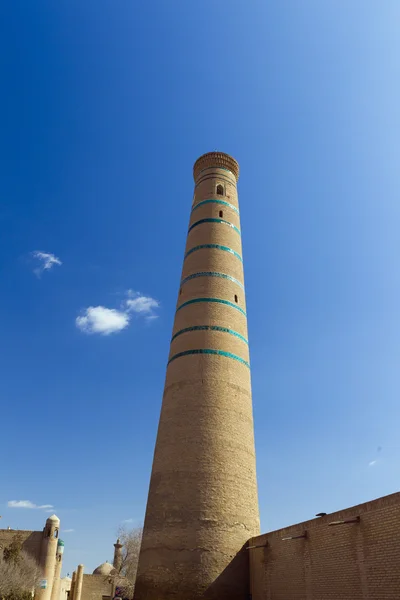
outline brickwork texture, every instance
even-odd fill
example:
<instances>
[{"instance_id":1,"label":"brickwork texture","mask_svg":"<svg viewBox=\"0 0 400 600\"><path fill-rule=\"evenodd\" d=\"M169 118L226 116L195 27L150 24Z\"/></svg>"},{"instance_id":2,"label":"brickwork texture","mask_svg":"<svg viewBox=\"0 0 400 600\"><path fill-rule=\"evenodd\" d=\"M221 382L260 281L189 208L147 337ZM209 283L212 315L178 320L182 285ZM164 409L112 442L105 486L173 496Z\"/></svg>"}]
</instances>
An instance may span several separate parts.
<instances>
[{"instance_id":1,"label":"brickwork texture","mask_svg":"<svg viewBox=\"0 0 400 600\"><path fill-rule=\"evenodd\" d=\"M112 584L111 579L100 575L83 574L82 590L81 595L81 600L102 600L103 597L111 597Z\"/></svg>"},{"instance_id":2,"label":"brickwork texture","mask_svg":"<svg viewBox=\"0 0 400 600\"><path fill-rule=\"evenodd\" d=\"M0 530L0 551L9 546L16 537L22 541L23 550L39 563L41 558L41 548L43 536L43 531L10 530Z\"/></svg>"},{"instance_id":3,"label":"brickwork texture","mask_svg":"<svg viewBox=\"0 0 400 600\"><path fill-rule=\"evenodd\" d=\"M179 288L169 359L150 484L134 600L188 600L200 598L215 600L245 600L248 596L248 556L244 547L250 536L259 534L259 518L256 479L249 353L237 184L239 170L237 162L225 153L209 153L199 158L194 167L195 190L191 211L181 281Z\"/></svg>"},{"instance_id":4,"label":"brickwork texture","mask_svg":"<svg viewBox=\"0 0 400 600\"><path fill-rule=\"evenodd\" d=\"M37 589L35 595L35 600L58 600L57 595L59 595L58 587L62 563L61 558L57 562L57 552L58 536L60 525L59 519L54 515L47 519L43 531L33 531L6 529L0 529L0 553L16 538L21 540L23 550L33 558L37 562L40 567L40 576L48 581L46 589ZM56 586L53 593L53 587L56 579Z\"/></svg>"},{"instance_id":5,"label":"brickwork texture","mask_svg":"<svg viewBox=\"0 0 400 600\"><path fill-rule=\"evenodd\" d=\"M400 600L400 492L367 503L300 524L256 537L250 540L249 546L262 546L248 550L250 563L250 576L252 600ZM359 516L359 522L329 526L333 522L354 519ZM281 538L301 536L306 532L306 537L286 540Z\"/></svg>"}]
</instances>

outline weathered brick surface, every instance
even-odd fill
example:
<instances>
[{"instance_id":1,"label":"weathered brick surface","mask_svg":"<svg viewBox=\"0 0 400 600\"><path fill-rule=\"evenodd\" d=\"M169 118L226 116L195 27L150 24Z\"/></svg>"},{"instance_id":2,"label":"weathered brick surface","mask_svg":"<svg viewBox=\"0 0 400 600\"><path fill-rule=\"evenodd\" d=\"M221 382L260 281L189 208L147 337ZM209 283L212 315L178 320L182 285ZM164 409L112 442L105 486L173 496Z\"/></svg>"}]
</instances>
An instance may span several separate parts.
<instances>
[{"instance_id":1,"label":"weathered brick surface","mask_svg":"<svg viewBox=\"0 0 400 600\"><path fill-rule=\"evenodd\" d=\"M267 544L265 548L250 549L250 576L253 600L400 600L400 492L389 496L316 519L254 538L250 541L249 546ZM360 522L329 527L331 521L351 519L360 516ZM306 530L308 538L283 541L282 538L302 534Z\"/></svg>"},{"instance_id":2,"label":"weathered brick surface","mask_svg":"<svg viewBox=\"0 0 400 600\"><path fill-rule=\"evenodd\" d=\"M182 286L177 305L178 307L189 300L196 298L207 297L223 299L236 305L246 312L245 294L243 289L238 286L238 284L230 280L217 277L207 276L202 276L188 281ZM240 322L247 323L246 317L241 315L240 311L235 312L234 308L228 308L223 307L224 311L229 315L230 319L236 318ZM198 309L198 304L193 304L182 308L186 313L190 310L196 313ZM208 311L212 311L214 307L222 307L217 303L211 306L206 305ZM186 319L191 318L186 316Z\"/></svg>"},{"instance_id":3,"label":"weathered brick surface","mask_svg":"<svg viewBox=\"0 0 400 600\"><path fill-rule=\"evenodd\" d=\"M0 552L12 542L16 537L22 541L23 550L33 558L38 564L40 568L40 577L47 580L47 589L37 589L35 595L35 600L58 600L59 591L57 591L58 581L53 595L53 585L56 576L59 579L61 568L61 562L57 562L56 555L60 522L54 514L46 520L44 531L34 531L6 529L0 529Z\"/></svg>"},{"instance_id":4,"label":"weathered brick surface","mask_svg":"<svg viewBox=\"0 0 400 600\"><path fill-rule=\"evenodd\" d=\"M211 244L218 244L229 247L241 256L242 252L241 238L239 234L229 226L223 223L216 223L212 222L199 225L190 231L187 238L186 252L195 247L204 243Z\"/></svg>"},{"instance_id":5,"label":"weathered brick surface","mask_svg":"<svg viewBox=\"0 0 400 600\"><path fill-rule=\"evenodd\" d=\"M83 579L81 596L81 600L102 600L105 598L110 598L112 591L112 582L108 580L110 579L100 575L96 575L84 574Z\"/></svg>"},{"instance_id":6,"label":"weathered brick surface","mask_svg":"<svg viewBox=\"0 0 400 600\"><path fill-rule=\"evenodd\" d=\"M191 600L202 598L212 600L246 600L248 591L248 571L247 554L242 549L249 537L259 532L259 521L255 466L250 370L246 365L225 356L197 354L179 357L168 365L148 500L135 594L135 600ZM176 312L173 334L183 329L200 325L223 327L234 331L247 338L247 316L235 308L246 309L244 290L235 281L211 276L202 276L190 280L178 287L177 307L195 298L214 298L226 300L235 306L205 302L186 305ZM238 207L235 176L238 172L237 164L230 157L217 153L202 157L195 165L195 204L207 199L221 199ZM249 344L231 333L212 330L186 331L171 342L170 359L178 353L199 349L213 349L231 353L249 362ZM243 285L243 264L239 258L227 251L207 248L191 253L183 262L182 279L194 273L218 272L235 278ZM186 252L195 246L203 244L219 244L242 254L240 234L227 224L213 222L200 224L188 233ZM231 208L215 204L199 206L190 216L190 225L203 218L223 218L240 229L240 216ZM220 198L215 192L219 182L225 187L226 195Z\"/></svg>"},{"instance_id":7,"label":"weathered brick surface","mask_svg":"<svg viewBox=\"0 0 400 600\"><path fill-rule=\"evenodd\" d=\"M16 535L23 541L23 549L35 560L39 563L41 562L41 547L43 535L43 531L10 530L0 530L0 552L6 547L10 545Z\"/></svg>"},{"instance_id":8,"label":"weathered brick surface","mask_svg":"<svg viewBox=\"0 0 400 600\"><path fill-rule=\"evenodd\" d=\"M201 249L189 255L186 259L183 267L182 278L184 278L188 275L193 273L205 271L218 271L229 274L243 283L243 266L239 259L232 254L216 249Z\"/></svg>"},{"instance_id":9,"label":"weathered brick surface","mask_svg":"<svg viewBox=\"0 0 400 600\"><path fill-rule=\"evenodd\" d=\"M190 218L189 225L192 225L198 221L205 218L221 218L233 224L240 230L240 219L239 214L230 207L218 204L205 204L200 206L192 213ZM228 202L234 205L231 199L222 198L223 200ZM222 212L222 217L221 217L220 212ZM197 226L201 228L201 225Z\"/></svg>"}]
</instances>

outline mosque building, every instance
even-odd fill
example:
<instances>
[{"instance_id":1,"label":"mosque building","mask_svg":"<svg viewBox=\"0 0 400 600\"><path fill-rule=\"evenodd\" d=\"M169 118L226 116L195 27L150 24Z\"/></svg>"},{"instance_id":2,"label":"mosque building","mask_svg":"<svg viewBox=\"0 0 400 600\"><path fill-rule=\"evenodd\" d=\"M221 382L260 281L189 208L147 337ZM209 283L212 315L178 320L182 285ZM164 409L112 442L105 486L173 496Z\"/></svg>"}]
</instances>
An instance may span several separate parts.
<instances>
[{"instance_id":1,"label":"mosque building","mask_svg":"<svg viewBox=\"0 0 400 600\"><path fill-rule=\"evenodd\" d=\"M68 600L111 600L116 597L124 598L124 584L129 585L128 581L120 575L120 570L122 562L122 545L118 539L114 545L114 555L113 564L106 561L95 568L92 574L84 574L84 565L78 565L72 576L71 585Z\"/></svg>"}]
</instances>

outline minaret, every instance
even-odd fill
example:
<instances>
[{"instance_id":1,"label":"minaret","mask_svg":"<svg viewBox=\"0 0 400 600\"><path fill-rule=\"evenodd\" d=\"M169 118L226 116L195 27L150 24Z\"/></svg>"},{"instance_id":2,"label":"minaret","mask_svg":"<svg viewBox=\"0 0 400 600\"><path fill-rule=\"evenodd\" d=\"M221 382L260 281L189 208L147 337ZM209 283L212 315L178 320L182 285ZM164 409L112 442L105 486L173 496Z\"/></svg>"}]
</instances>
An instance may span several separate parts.
<instances>
[{"instance_id":1,"label":"minaret","mask_svg":"<svg viewBox=\"0 0 400 600\"><path fill-rule=\"evenodd\" d=\"M135 600L192 600L196 598L223 600L245 600L248 593L247 553L243 548L247 540L260 532L256 477L250 371L240 223L237 188L239 166L233 158L223 153L213 152L201 156L194 165L195 187L171 344L148 498L135 592Z\"/></svg>"},{"instance_id":2,"label":"minaret","mask_svg":"<svg viewBox=\"0 0 400 600\"><path fill-rule=\"evenodd\" d=\"M61 579L62 559L64 551L64 542L59 538L57 545L55 569L53 585L52 587L51 600L59 600L60 595L61 583Z\"/></svg>"},{"instance_id":3,"label":"minaret","mask_svg":"<svg viewBox=\"0 0 400 600\"><path fill-rule=\"evenodd\" d=\"M79 564L77 570L76 579L74 591L74 599L77 600L81 600L83 582L84 564Z\"/></svg>"},{"instance_id":4,"label":"minaret","mask_svg":"<svg viewBox=\"0 0 400 600\"><path fill-rule=\"evenodd\" d=\"M60 522L56 515L52 515L46 520L46 524L43 533L43 537L41 547L41 564L42 576L45 587L38 590L35 597L39 600L51 600L52 588L55 574L56 560Z\"/></svg>"},{"instance_id":5,"label":"minaret","mask_svg":"<svg viewBox=\"0 0 400 600\"><path fill-rule=\"evenodd\" d=\"M114 556L113 565L114 567L117 571L119 573L122 563L122 550L123 546L120 542L120 541L119 537L114 545L115 550L114 551Z\"/></svg>"},{"instance_id":6,"label":"minaret","mask_svg":"<svg viewBox=\"0 0 400 600\"><path fill-rule=\"evenodd\" d=\"M69 600L74 600L75 596L76 577L76 571L74 571L72 575L71 585L70 590L69 596Z\"/></svg>"}]
</instances>

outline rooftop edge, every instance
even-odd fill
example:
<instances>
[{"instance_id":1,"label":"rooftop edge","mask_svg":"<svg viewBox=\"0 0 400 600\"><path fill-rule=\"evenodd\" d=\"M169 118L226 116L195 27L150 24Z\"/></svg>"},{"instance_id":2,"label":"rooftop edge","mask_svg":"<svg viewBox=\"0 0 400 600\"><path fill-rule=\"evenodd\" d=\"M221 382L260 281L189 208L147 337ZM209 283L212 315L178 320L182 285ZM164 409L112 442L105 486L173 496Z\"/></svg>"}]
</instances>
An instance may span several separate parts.
<instances>
[{"instance_id":1,"label":"rooftop edge","mask_svg":"<svg viewBox=\"0 0 400 600\"><path fill-rule=\"evenodd\" d=\"M193 171L194 180L197 180L201 172L205 170L205 169L214 168L226 169L232 173L238 182L239 176L239 164L233 157L225 153L219 152L209 152L199 157L194 164Z\"/></svg>"}]
</instances>

